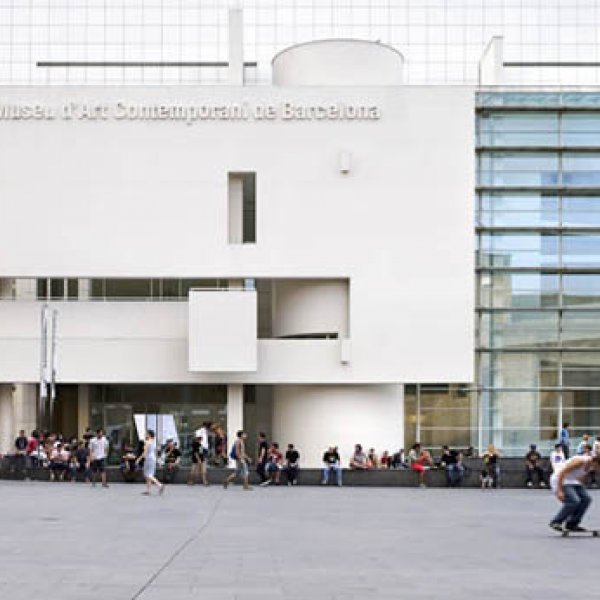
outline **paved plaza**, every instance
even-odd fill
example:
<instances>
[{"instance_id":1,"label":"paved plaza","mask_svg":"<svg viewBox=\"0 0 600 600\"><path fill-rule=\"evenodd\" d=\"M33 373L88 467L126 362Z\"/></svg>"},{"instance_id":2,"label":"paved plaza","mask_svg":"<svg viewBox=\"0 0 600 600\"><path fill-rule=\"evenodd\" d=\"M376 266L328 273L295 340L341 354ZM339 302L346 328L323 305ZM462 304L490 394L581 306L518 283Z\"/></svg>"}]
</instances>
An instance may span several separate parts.
<instances>
[{"instance_id":1,"label":"paved plaza","mask_svg":"<svg viewBox=\"0 0 600 600\"><path fill-rule=\"evenodd\" d=\"M351 600L414 598L528 598L561 599L593 596L598 587L600 538L559 538L546 525L557 505L549 492L538 490L502 490L498 491L388 488L267 488L245 493L239 488L172 486L163 497L143 497L140 485L112 485L108 490L79 484L2 481L0 487L2 514L0 533L0 598L142 600L206 598L212 600L338 599ZM600 493L596 494L587 522L600 524Z\"/></svg>"}]
</instances>

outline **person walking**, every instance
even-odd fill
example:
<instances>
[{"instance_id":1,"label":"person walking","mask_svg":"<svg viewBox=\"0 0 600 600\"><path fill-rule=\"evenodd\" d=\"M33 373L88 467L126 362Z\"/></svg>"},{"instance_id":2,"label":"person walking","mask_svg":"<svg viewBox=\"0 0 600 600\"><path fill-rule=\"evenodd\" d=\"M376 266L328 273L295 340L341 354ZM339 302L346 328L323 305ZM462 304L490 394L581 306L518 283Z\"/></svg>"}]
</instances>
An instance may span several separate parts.
<instances>
[{"instance_id":1,"label":"person walking","mask_svg":"<svg viewBox=\"0 0 600 600\"><path fill-rule=\"evenodd\" d=\"M559 434L559 442L562 446L565 459L569 460L569 445L570 439L569 424L568 422L563 424L563 426Z\"/></svg>"},{"instance_id":2,"label":"person walking","mask_svg":"<svg viewBox=\"0 0 600 600\"><path fill-rule=\"evenodd\" d=\"M109 447L109 443L106 437L105 437L103 429L99 428L96 433L96 436L90 440L89 444L90 456L91 475L92 486L96 486L96 474L100 473L103 488L108 488L106 472L106 462L108 455Z\"/></svg>"},{"instance_id":3,"label":"person walking","mask_svg":"<svg viewBox=\"0 0 600 600\"><path fill-rule=\"evenodd\" d=\"M201 438L195 437L191 445L192 452L191 456L192 464L188 481L188 485L193 485L198 479L200 477L204 486L208 486L209 484L207 477L207 469L206 464L208 460L208 453L205 454Z\"/></svg>"},{"instance_id":4,"label":"person walking","mask_svg":"<svg viewBox=\"0 0 600 600\"><path fill-rule=\"evenodd\" d=\"M562 507L549 524L550 528L560 531L587 531L579 525L592 500L583 483L590 471L600 465L600 455L584 455L574 457L561 465L556 469L551 479L551 486L559 502L563 503Z\"/></svg>"},{"instance_id":5,"label":"person walking","mask_svg":"<svg viewBox=\"0 0 600 600\"><path fill-rule=\"evenodd\" d=\"M266 435L264 432L260 432L258 438L258 445L256 467L256 471L261 480L260 485L268 485L270 482L270 478L268 477L266 469L268 460L269 449L269 445L267 441Z\"/></svg>"},{"instance_id":6,"label":"person walking","mask_svg":"<svg viewBox=\"0 0 600 600\"><path fill-rule=\"evenodd\" d=\"M227 489L230 483L234 481L238 477L242 478L243 488L246 492L253 489L249 486L249 468L250 458L246 455L245 442L247 435L243 430L239 430L236 434L236 439L231 449L230 458L235 461L236 465L235 471L224 480L223 485L224 489Z\"/></svg>"},{"instance_id":7,"label":"person walking","mask_svg":"<svg viewBox=\"0 0 600 600\"><path fill-rule=\"evenodd\" d=\"M136 459L136 463L140 463L143 458L144 461L143 472L147 488L145 492L142 492L143 495L150 496L152 484L158 487L160 496L164 493L165 486L159 482L155 475L156 473L157 456L156 455L157 451L155 438L155 434L153 430L148 430L145 439L144 450L141 456Z\"/></svg>"}]
</instances>

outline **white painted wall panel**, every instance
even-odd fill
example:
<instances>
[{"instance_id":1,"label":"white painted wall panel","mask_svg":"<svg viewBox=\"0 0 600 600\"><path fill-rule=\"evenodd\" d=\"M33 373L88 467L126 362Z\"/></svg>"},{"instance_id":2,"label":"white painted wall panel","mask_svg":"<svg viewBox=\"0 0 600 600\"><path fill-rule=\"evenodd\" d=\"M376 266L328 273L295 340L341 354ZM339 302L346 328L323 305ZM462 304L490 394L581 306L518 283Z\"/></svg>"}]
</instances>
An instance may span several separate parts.
<instances>
[{"instance_id":1,"label":"white painted wall panel","mask_svg":"<svg viewBox=\"0 0 600 600\"><path fill-rule=\"evenodd\" d=\"M238 372L257 371L257 295L255 291L203 291L189 290L189 370L196 372Z\"/></svg>"}]
</instances>

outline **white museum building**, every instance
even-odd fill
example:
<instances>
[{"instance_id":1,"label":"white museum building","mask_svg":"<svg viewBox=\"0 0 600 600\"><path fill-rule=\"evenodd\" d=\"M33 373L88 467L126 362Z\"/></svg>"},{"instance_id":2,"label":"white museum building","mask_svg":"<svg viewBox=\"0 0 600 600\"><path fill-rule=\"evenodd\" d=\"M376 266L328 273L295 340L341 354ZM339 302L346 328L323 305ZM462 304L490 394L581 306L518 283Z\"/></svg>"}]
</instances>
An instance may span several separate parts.
<instances>
[{"instance_id":1,"label":"white museum building","mask_svg":"<svg viewBox=\"0 0 600 600\"><path fill-rule=\"evenodd\" d=\"M42 428L79 436L87 426L105 427L114 445L136 442L135 416L162 418L184 446L203 421L222 422L230 439L238 429L263 430L282 445L292 442L301 450L304 466L318 466L325 447L336 444L346 458L355 444L394 451L405 445L405 385L474 381L474 257L473 216L475 113L474 86L403 86L403 55L383 43L346 40L315 41L290 47L272 58L272 85L245 85L239 12L232 11L228 85L170 86L7 86L0 89L0 194L2 225L0 240L0 450L7 452L18 429Z\"/></svg>"}]
</instances>

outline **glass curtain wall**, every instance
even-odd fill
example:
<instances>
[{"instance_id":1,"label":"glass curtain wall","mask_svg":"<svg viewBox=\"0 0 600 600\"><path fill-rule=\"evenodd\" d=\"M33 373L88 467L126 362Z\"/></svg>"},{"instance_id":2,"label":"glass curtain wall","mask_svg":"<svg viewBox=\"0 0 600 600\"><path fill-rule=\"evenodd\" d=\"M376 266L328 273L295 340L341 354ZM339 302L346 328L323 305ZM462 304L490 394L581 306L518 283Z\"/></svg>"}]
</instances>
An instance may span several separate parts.
<instances>
[{"instance_id":1,"label":"glass curtain wall","mask_svg":"<svg viewBox=\"0 0 600 600\"><path fill-rule=\"evenodd\" d=\"M136 425L136 416L144 415L144 423L161 422L157 417L168 414L171 425L167 433L168 437L177 437L185 462L189 460L194 433L206 421L220 427L223 431L227 431L227 387L223 385L140 385L116 384L114 385L90 385L90 425L94 431L100 427L104 429L111 443L111 463L118 463L123 450L127 446L136 447L139 442L138 431ZM212 446L213 436L208 439L211 444L211 458L217 454L217 449ZM161 439L161 432L157 431L158 443L164 443L166 439Z\"/></svg>"},{"instance_id":2,"label":"glass curtain wall","mask_svg":"<svg viewBox=\"0 0 600 600\"><path fill-rule=\"evenodd\" d=\"M477 247L477 385L481 415L480 446L493 442L508 455L522 455L530 443L538 443L547 452L554 443L560 422L569 422L576 440L585 433L600 434L600 93L480 93L477 104L477 151L478 179L476 215Z\"/></svg>"}]
</instances>

